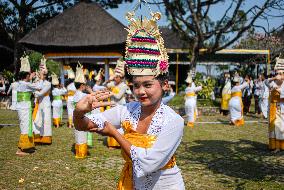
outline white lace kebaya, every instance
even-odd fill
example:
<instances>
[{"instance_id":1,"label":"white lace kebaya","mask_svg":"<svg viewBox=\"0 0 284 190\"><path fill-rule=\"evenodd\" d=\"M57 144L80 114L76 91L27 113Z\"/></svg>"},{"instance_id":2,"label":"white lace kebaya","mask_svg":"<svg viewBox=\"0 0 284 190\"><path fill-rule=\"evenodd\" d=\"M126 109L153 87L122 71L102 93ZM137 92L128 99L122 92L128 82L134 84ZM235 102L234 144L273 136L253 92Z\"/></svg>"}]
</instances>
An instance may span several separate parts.
<instances>
[{"instance_id":1,"label":"white lace kebaya","mask_svg":"<svg viewBox=\"0 0 284 190\"><path fill-rule=\"evenodd\" d=\"M136 189L142 190L151 189L173 189L177 190L184 189L184 185L180 170L175 164L170 168L166 169L162 169L172 158L181 141L183 134L184 120L169 107L163 104L161 104L153 117L147 132L148 135L156 136L153 145L149 148L143 148L132 145L131 148L131 158L133 175L134 187ZM107 121L113 125L122 133L121 123L128 121L131 125L133 130L136 130L141 112L141 104L138 102L132 102L125 105L118 105L115 107L102 113L87 115L86 117L96 124L97 124L100 129L104 128L104 122Z\"/></svg>"}]
</instances>

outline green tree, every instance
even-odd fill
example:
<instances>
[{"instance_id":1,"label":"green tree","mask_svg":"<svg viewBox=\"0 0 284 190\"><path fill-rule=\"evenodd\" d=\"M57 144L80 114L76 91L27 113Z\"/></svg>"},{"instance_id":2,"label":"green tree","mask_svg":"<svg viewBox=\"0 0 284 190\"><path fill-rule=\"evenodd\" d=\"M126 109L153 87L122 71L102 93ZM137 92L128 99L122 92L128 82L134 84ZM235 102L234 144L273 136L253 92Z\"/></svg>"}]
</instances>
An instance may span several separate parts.
<instances>
[{"instance_id":1,"label":"green tree","mask_svg":"<svg viewBox=\"0 0 284 190\"><path fill-rule=\"evenodd\" d=\"M22 37L30 31L34 29L39 25L49 19L60 13L67 8L73 6L81 0L0 0L0 27L14 43L14 47L13 51L14 55L14 68L17 72L19 59L23 52L23 48L18 42ZM111 0L88 0L92 2L96 2L100 4L105 8L116 8L120 4L124 2L132 2L132 0L119 0L115 1Z\"/></svg>"},{"instance_id":2,"label":"green tree","mask_svg":"<svg viewBox=\"0 0 284 190\"><path fill-rule=\"evenodd\" d=\"M195 69L197 60L201 49L205 49L205 53L211 54L219 50L224 49L232 45L243 36L245 32L254 27L259 27L265 30L265 27L256 24L259 19L268 19L274 16L269 14L273 9L278 9L280 14L275 16L282 16L280 10L283 10L284 4L284 0L270 0L256 1L254 5L250 7L246 4L249 0L174 0L162 0L153 2L157 4L163 4L166 9L166 14L171 23L172 28L180 34L181 34L186 41L192 45L189 51L191 62L191 67ZM217 10L221 17L217 19L213 19L212 14L214 14ZM283 23L279 23L279 25L283 25Z\"/></svg>"}]
</instances>

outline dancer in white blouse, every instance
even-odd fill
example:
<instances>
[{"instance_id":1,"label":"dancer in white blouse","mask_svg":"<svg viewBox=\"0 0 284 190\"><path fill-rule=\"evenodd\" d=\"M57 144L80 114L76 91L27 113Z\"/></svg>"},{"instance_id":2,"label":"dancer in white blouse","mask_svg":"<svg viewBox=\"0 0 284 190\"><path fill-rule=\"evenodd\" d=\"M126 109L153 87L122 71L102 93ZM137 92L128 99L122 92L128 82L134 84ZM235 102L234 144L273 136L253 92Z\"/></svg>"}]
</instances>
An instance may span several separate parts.
<instances>
[{"instance_id":1,"label":"dancer in white blouse","mask_svg":"<svg viewBox=\"0 0 284 190\"><path fill-rule=\"evenodd\" d=\"M78 103L74 111L74 122L78 130L88 130L114 137L121 146L123 157L126 161L121 175L117 189L124 190L140 189L138 190L151 189L159 190L169 189L184 190L184 185L180 170L176 164L175 157L175 153L182 139L184 126L184 119L169 107L161 103L164 90L167 88L167 80L165 76L168 72L168 57L164 46L163 41L155 21L162 16L158 13L153 14L150 20L145 19L142 23L140 18L136 19L133 12L127 15L128 20L131 22L128 29L129 33L127 37L127 46L125 60L128 72L132 76L133 86L133 92L139 102L132 102L125 105L119 105L102 113L84 116L87 112L91 111L92 107L97 107L100 100L108 96L104 93L98 93L87 96ZM123 129L122 135L117 129Z\"/></svg>"},{"instance_id":2,"label":"dancer in white blouse","mask_svg":"<svg viewBox=\"0 0 284 190\"><path fill-rule=\"evenodd\" d=\"M26 56L21 58L21 66L19 76L19 84L16 90L17 92L17 101L16 108L18 115L21 134L19 139L17 155L21 156L26 155L31 152L31 149L33 151L35 146L34 143L33 131L32 114L32 110L31 95L33 91L40 90L42 87L42 80L35 84L30 82L33 77L36 73L30 73L30 66L28 58L28 56ZM43 78L42 75L41 78Z\"/></svg>"},{"instance_id":3,"label":"dancer in white blouse","mask_svg":"<svg viewBox=\"0 0 284 190\"><path fill-rule=\"evenodd\" d=\"M194 121L196 120L197 112L196 106L197 108L197 103L196 92L197 92L202 90L202 86L194 87L196 86L191 84L193 83L192 77L190 71L188 74L187 80L186 78L186 83L188 83L188 87L185 90L186 95L185 96L185 111L188 117L187 126L190 127L194 127Z\"/></svg>"},{"instance_id":4,"label":"dancer in white blouse","mask_svg":"<svg viewBox=\"0 0 284 190\"><path fill-rule=\"evenodd\" d=\"M35 135L34 138L35 143L44 144L48 145L52 144L52 120L51 103L50 98L51 88L51 84L52 83L47 80L48 71L46 65L46 60L44 57L41 59L40 70L41 75L42 74L43 78L43 82L42 84L43 86L41 90L34 93L37 100L34 111L33 116L34 114L34 129L33 131Z\"/></svg>"},{"instance_id":5,"label":"dancer in white blouse","mask_svg":"<svg viewBox=\"0 0 284 190\"><path fill-rule=\"evenodd\" d=\"M242 95L242 91L248 84L247 80L250 80L248 79L246 79L246 81L240 84L241 79L237 76L235 76L232 83L233 85L232 89L231 90L231 98L229 102L230 118L231 123L236 126L240 126L244 125L243 110Z\"/></svg>"},{"instance_id":6,"label":"dancer in white blouse","mask_svg":"<svg viewBox=\"0 0 284 190\"><path fill-rule=\"evenodd\" d=\"M73 112L74 110L73 99L76 89L75 85L74 84L75 75L71 67L68 71L68 78L70 81L70 82L67 86L67 106L68 120L68 124L67 124L69 128L72 128L73 126Z\"/></svg>"},{"instance_id":7,"label":"dancer in white blouse","mask_svg":"<svg viewBox=\"0 0 284 190\"><path fill-rule=\"evenodd\" d=\"M62 121L63 107L62 100L62 96L66 94L67 92L67 91L65 87L59 84L59 81L56 74L52 74L52 82L53 88L52 93L53 99L52 103L53 111L53 124L56 128L60 128L59 127Z\"/></svg>"},{"instance_id":8,"label":"dancer in white blouse","mask_svg":"<svg viewBox=\"0 0 284 190\"><path fill-rule=\"evenodd\" d=\"M284 150L284 81L284 59L278 58L276 58L276 64L274 70L275 70L276 76L272 78L265 80L265 84L269 87L270 91L269 112L269 132L268 130L269 138L269 149L274 151L277 152L281 150Z\"/></svg>"},{"instance_id":9,"label":"dancer in white blouse","mask_svg":"<svg viewBox=\"0 0 284 190\"><path fill-rule=\"evenodd\" d=\"M12 92L12 103L10 107L11 110L16 110L17 96L17 88L19 83L17 82L19 81L15 81L14 79L14 81L10 86L8 90L7 94L10 94L11 90Z\"/></svg>"},{"instance_id":10,"label":"dancer in white blouse","mask_svg":"<svg viewBox=\"0 0 284 190\"><path fill-rule=\"evenodd\" d=\"M92 146L93 142L93 134L89 132L83 131L79 131L75 129L74 128L75 142L75 158L80 158L78 159L86 158L88 153L88 145L91 146ZM87 94L82 91L86 91L91 94L92 93L92 89L90 87L86 86L86 79L84 75L83 68L80 64L76 69L75 86L77 90L76 91L73 98L73 102L74 106L82 99L87 95ZM94 109L90 114L96 111Z\"/></svg>"}]
</instances>

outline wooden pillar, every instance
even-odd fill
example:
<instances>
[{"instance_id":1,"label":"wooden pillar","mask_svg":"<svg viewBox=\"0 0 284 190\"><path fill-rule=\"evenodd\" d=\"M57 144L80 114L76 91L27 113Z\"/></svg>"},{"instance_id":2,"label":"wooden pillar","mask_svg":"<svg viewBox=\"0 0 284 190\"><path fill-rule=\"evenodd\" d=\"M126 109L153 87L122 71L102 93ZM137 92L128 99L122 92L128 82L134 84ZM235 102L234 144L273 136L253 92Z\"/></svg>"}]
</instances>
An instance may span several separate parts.
<instances>
[{"instance_id":1,"label":"wooden pillar","mask_svg":"<svg viewBox=\"0 0 284 190\"><path fill-rule=\"evenodd\" d=\"M178 69L179 65L179 55L177 52L176 57L176 94L178 94L178 81L179 83L178 79L179 67Z\"/></svg>"},{"instance_id":2,"label":"wooden pillar","mask_svg":"<svg viewBox=\"0 0 284 190\"><path fill-rule=\"evenodd\" d=\"M267 69L267 76L271 75L270 74L270 73L271 67L270 69L271 65L270 63L271 61L270 54L270 50L268 50L267 59L267 65L266 63Z\"/></svg>"},{"instance_id":3,"label":"wooden pillar","mask_svg":"<svg viewBox=\"0 0 284 190\"><path fill-rule=\"evenodd\" d=\"M108 80L109 80L109 59L105 59L105 65L104 63L105 73L105 81Z\"/></svg>"},{"instance_id":4,"label":"wooden pillar","mask_svg":"<svg viewBox=\"0 0 284 190\"><path fill-rule=\"evenodd\" d=\"M60 63L60 80L61 84L65 85L63 84L65 84L64 73L64 68L63 63L64 65L63 61L61 62Z\"/></svg>"}]
</instances>

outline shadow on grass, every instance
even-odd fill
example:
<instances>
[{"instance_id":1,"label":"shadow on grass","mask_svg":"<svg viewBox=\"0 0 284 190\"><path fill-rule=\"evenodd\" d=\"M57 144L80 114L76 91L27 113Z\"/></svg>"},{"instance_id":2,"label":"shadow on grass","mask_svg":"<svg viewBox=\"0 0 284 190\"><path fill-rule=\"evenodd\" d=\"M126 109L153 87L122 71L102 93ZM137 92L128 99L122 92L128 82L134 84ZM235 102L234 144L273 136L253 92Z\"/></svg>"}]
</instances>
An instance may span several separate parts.
<instances>
[{"instance_id":1,"label":"shadow on grass","mask_svg":"<svg viewBox=\"0 0 284 190\"><path fill-rule=\"evenodd\" d=\"M193 141L194 145L190 146L186 143L182 143L182 151L179 155L179 159L188 160L192 162L205 165L207 168L215 173L220 173L228 176L257 181L262 180L278 180L280 181L284 179L283 173L284 169L284 165L278 160L283 159L283 152L275 155L267 150L267 145L265 144L253 141L240 139L242 140L235 142L219 140L201 140Z\"/></svg>"}]
</instances>

